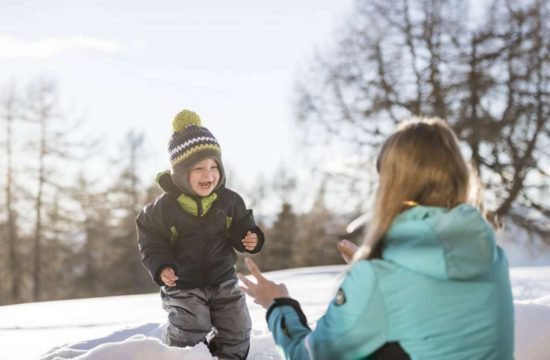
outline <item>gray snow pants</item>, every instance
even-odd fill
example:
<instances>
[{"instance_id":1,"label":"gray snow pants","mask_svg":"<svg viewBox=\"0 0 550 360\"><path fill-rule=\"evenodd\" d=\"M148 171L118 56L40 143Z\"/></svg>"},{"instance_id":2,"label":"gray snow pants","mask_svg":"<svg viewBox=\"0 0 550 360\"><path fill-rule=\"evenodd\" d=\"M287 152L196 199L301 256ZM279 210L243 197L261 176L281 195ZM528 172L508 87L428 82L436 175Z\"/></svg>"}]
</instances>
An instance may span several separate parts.
<instances>
[{"instance_id":1,"label":"gray snow pants","mask_svg":"<svg viewBox=\"0 0 550 360\"><path fill-rule=\"evenodd\" d=\"M251 320L245 300L245 294L237 287L238 279L231 279L216 286L188 289L176 289L165 286L161 287L161 296L163 303L163 307L168 313L169 322L164 335L164 341L167 345L180 347L193 346L200 342L205 340L206 335L215 327L218 333L209 344L212 354L220 359L246 359L250 344Z\"/></svg>"}]
</instances>

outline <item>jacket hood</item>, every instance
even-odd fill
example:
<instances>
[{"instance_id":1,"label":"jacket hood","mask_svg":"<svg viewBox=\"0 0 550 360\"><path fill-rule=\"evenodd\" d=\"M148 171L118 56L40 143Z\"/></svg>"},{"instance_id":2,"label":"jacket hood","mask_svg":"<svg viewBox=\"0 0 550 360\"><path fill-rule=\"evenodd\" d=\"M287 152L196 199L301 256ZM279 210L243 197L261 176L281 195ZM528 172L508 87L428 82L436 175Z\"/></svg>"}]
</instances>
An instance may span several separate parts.
<instances>
[{"instance_id":1,"label":"jacket hood","mask_svg":"<svg viewBox=\"0 0 550 360\"><path fill-rule=\"evenodd\" d=\"M210 195L202 197L196 196L191 196L186 194L174 184L173 179L172 181L170 170L168 170L158 174L156 180L159 186L164 192L177 201L182 210L194 216L204 216L209 210L218 197L219 190L225 188L225 184L223 183L216 188Z\"/></svg>"},{"instance_id":2,"label":"jacket hood","mask_svg":"<svg viewBox=\"0 0 550 360\"><path fill-rule=\"evenodd\" d=\"M413 271L433 277L442 279L463 280L474 278L486 273L496 259L497 253L494 233L491 227L473 206L463 204L451 209L437 207L417 206L406 211L397 216L384 239L383 258Z\"/></svg>"},{"instance_id":3,"label":"jacket hood","mask_svg":"<svg viewBox=\"0 0 550 360\"><path fill-rule=\"evenodd\" d=\"M171 196L177 198L182 192L173 182L171 178L171 174L170 170L166 170L157 174L156 179L156 181L161 190Z\"/></svg>"},{"instance_id":4,"label":"jacket hood","mask_svg":"<svg viewBox=\"0 0 550 360\"><path fill-rule=\"evenodd\" d=\"M156 181L161 190L171 196L177 198L183 194L189 197L196 199L201 198L194 194L188 194L182 191L173 181L171 175L171 170L166 170L157 174ZM222 179L220 176L220 180L214 192L218 193L217 192L225 188L225 177Z\"/></svg>"}]
</instances>

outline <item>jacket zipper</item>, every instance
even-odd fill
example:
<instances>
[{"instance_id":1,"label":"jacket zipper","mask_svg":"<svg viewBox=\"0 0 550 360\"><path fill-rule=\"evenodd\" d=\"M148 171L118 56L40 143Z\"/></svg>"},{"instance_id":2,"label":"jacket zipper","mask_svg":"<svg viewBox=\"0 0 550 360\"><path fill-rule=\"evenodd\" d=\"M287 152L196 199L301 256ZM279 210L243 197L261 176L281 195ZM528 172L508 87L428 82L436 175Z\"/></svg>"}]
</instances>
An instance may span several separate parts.
<instances>
[{"instance_id":1,"label":"jacket zipper","mask_svg":"<svg viewBox=\"0 0 550 360\"><path fill-rule=\"evenodd\" d=\"M202 284L205 285L207 277L206 260L206 238L204 232L204 226L203 211L201 199L200 198L196 200L197 206L198 219L200 224L201 234L201 242L202 248L201 259L201 272Z\"/></svg>"}]
</instances>

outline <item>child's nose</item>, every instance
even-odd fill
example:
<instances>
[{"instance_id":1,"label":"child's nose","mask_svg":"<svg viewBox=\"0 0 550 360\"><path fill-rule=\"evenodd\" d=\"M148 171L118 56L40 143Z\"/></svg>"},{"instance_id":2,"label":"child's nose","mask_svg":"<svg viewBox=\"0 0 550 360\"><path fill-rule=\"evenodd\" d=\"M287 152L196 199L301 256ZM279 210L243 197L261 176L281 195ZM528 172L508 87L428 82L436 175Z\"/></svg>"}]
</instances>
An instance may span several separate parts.
<instances>
[{"instance_id":1,"label":"child's nose","mask_svg":"<svg viewBox=\"0 0 550 360\"><path fill-rule=\"evenodd\" d=\"M203 174L203 178L208 180L213 179L214 175L214 171L210 170L208 170Z\"/></svg>"}]
</instances>

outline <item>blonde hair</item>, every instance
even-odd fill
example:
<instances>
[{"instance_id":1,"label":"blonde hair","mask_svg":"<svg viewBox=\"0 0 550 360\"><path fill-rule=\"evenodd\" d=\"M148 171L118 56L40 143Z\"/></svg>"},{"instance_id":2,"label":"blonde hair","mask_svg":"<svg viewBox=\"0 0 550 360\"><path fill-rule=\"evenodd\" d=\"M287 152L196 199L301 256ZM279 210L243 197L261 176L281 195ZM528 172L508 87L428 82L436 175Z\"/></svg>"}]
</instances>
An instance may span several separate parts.
<instances>
[{"instance_id":1,"label":"blonde hair","mask_svg":"<svg viewBox=\"0 0 550 360\"><path fill-rule=\"evenodd\" d=\"M468 201L471 183L471 172L460 150L456 136L445 121L435 118L413 118L402 123L398 128L383 144L377 159L377 169L379 173L379 183L373 206L373 216L369 224L362 247L356 252L355 260L366 258L382 258L382 240L397 215L414 204L451 208Z\"/></svg>"}]
</instances>

